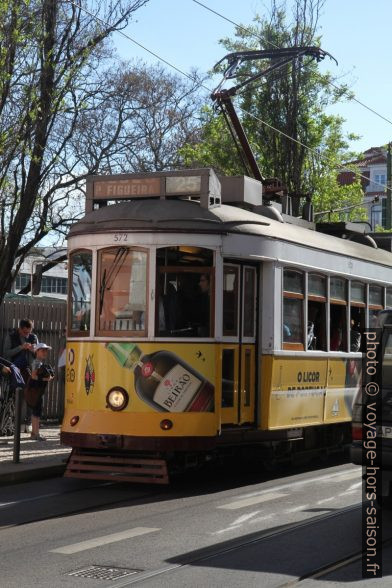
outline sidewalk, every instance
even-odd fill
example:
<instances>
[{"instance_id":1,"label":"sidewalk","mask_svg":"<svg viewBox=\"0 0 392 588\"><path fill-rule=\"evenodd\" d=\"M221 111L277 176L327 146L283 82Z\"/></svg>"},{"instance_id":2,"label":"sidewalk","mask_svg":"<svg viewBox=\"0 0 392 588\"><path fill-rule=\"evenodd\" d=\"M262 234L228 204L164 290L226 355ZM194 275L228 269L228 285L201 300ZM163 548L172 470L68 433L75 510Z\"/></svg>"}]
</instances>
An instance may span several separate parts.
<instances>
[{"instance_id":1,"label":"sidewalk","mask_svg":"<svg viewBox=\"0 0 392 588\"><path fill-rule=\"evenodd\" d=\"M4 484L16 483L45 478L61 475L65 468L65 461L70 453L70 448L60 445L60 426L45 426L40 429L40 433L47 441L32 441L30 438L30 433L22 433L20 447L20 463L16 464L13 463L13 437L0 437L0 486Z\"/></svg>"}]
</instances>

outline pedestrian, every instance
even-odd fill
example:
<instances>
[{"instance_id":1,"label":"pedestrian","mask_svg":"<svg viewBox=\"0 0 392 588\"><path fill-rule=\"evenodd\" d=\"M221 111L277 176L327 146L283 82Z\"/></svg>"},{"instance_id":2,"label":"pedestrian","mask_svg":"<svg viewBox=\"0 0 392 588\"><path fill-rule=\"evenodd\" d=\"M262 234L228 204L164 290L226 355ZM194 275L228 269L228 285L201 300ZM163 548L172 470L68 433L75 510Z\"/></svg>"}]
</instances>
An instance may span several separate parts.
<instances>
[{"instance_id":1,"label":"pedestrian","mask_svg":"<svg viewBox=\"0 0 392 588\"><path fill-rule=\"evenodd\" d=\"M6 338L4 350L5 357L13 363L21 372L24 382L27 383L31 373L31 368L34 357L34 347L38 342L38 338L33 332L33 321L27 317L19 321L18 329L11 330ZM22 414L22 420L26 432L29 425L31 416L31 411L23 403ZM25 386L12 386L13 389Z\"/></svg>"},{"instance_id":2,"label":"pedestrian","mask_svg":"<svg viewBox=\"0 0 392 588\"><path fill-rule=\"evenodd\" d=\"M8 359L21 370L25 382L30 374L25 370L30 370L34 357L34 347L38 342L37 336L32 332L33 328L33 321L26 318L20 320L18 328L11 331L8 335L5 345L4 353L7 359Z\"/></svg>"},{"instance_id":3,"label":"pedestrian","mask_svg":"<svg viewBox=\"0 0 392 588\"><path fill-rule=\"evenodd\" d=\"M32 410L32 425L31 440L43 441L46 439L39 434L40 420L42 412L43 396L46 390L48 382L54 379L54 369L47 363L48 353L52 348L44 343L38 343L35 347L35 358L33 361L31 369L31 376L27 384L25 391L25 399L27 404Z\"/></svg>"}]
</instances>

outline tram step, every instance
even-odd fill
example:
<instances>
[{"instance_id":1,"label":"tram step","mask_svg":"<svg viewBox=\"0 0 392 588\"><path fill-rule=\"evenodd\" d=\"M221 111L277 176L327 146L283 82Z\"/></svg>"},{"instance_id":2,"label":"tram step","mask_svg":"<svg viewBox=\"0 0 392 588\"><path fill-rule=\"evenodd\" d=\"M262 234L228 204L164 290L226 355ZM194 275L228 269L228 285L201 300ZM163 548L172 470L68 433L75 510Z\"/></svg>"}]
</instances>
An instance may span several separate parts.
<instances>
[{"instance_id":1,"label":"tram step","mask_svg":"<svg viewBox=\"0 0 392 588\"><path fill-rule=\"evenodd\" d=\"M74 449L70 456L64 476L75 478L109 480L115 482L131 482L157 484L169 484L169 478L167 464L163 459L141 457L134 457L130 455L118 455L91 453L84 451Z\"/></svg>"}]
</instances>

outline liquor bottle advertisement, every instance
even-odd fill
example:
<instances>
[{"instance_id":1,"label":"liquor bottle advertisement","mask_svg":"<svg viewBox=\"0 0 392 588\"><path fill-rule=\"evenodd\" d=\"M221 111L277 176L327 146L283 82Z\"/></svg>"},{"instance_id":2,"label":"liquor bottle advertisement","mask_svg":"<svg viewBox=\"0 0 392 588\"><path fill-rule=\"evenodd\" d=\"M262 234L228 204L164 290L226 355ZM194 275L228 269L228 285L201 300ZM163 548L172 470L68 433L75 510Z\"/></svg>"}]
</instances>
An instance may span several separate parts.
<instances>
[{"instance_id":1,"label":"liquor bottle advertisement","mask_svg":"<svg viewBox=\"0 0 392 588\"><path fill-rule=\"evenodd\" d=\"M129 403L125 411L130 412L192 413L203 412L214 412L215 400L215 371L217 349L215 345L208 344L132 343L119 341L103 343L87 342L68 343L68 361L66 373L67 389L67 405L73 404L75 398L80 409L100 409L105 401L107 392L114 386L123 387L129 393Z\"/></svg>"}]
</instances>

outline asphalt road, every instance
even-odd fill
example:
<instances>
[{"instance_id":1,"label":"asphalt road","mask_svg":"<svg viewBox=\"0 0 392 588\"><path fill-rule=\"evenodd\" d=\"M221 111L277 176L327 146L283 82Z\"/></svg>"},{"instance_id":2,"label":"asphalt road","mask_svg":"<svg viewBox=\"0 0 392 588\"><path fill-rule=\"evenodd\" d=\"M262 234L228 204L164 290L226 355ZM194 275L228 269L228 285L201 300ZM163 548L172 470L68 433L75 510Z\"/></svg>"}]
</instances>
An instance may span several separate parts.
<instances>
[{"instance_id":1,"label":"asphalt road","mask_svg":"<svg viewBox=\"0 0 392 588\"><path fill-rule=\"evenodd\" d=\"M7 588L30 586L54 588L123 587L137 585L151 587L233 587L344 586L352 584L359 588L370 583L361 579L361 509L361 472L358 466L334 463L318 469L287 470L276 475L244 471L234 474L229 467L186 476L169 487L115 485L64 479L55 479L0 488L0 587ZM376 586L390 586L392 571L392 542L384 547L384 578L370 581ZM392 515L386 513L383 518L384 537L392 536ZM350 557L353 561L344 561L336 567L335 563Z\"/></svg>"}]
</instances>

